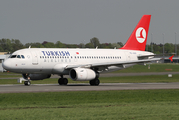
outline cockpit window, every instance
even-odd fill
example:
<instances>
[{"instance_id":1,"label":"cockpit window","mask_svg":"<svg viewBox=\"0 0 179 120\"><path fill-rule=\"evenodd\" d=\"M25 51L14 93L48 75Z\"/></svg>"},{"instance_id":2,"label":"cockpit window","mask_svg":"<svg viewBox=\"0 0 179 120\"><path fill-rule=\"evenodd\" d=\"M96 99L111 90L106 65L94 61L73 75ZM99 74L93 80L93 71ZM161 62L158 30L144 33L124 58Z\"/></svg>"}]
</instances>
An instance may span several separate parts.
<instances>
[{"instance_id":1,"label":"cockpit window","mask_svg":"<svg viewBox=\"0 0 179 120\"><path fill-rule=\"evenodd\" d=\"M25 58L24 55L12 55L8 58L20 58L24 59Z\"/></svg>"},{"instance_id":2,"label":"cockpit window","mask_svg":"<svg viewBox=\"0 0 179 120\"><path fill-rule=\"evenodd\" d=\"M24 55L20 55L22 56L20 57L24 59L25 58Z\"/></svg>"},{"instance_id":3,"label":"cockpit window","mask_svg":"<svg viewBox=\"0 0 179 120\"><path fill-rule=\"evenodd\" d=\"M9 58L16 58L17 55L13 55Z\"/></svg>"},{"instance_id":4,"label":"cockpit window","mask_svg":"<svg viewBox=\"0 0 179 120\"><path fill-rule=\"evenodd\" d=\"M17 58L21 58L21 56L19 55L17 55Z\"/></svg>"}]
</instances>

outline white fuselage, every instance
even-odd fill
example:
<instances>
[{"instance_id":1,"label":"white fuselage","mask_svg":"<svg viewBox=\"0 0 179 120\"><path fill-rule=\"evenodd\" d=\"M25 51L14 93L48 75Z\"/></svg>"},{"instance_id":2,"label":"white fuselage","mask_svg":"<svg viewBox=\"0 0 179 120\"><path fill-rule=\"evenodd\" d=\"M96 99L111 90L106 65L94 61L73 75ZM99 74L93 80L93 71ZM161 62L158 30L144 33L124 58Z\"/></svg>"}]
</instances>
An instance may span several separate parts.
<instances>
[{"instance_id":1,"label":"white fuselage","mask_svg":"<svg viewBox=\"0 0 179 120\"><path fill-rule=\"evenodd\" d=\"M113 49L72 49L52 48L32 48L28 49L22 49L15 52L11 55L11 57L6 60L3 66L5 69L13 72L24 73L37 73L58 74L62 74L66 75L70 73L69 72L68 68L66 71L65 67L70 66L86 65L101 64L105 64L101 67L99 67L98 71L101 72L114 70L123 69L123 67L115 65L109 66L110 65L105 66L106 63L119 62L128 62L130 63L130 61L138 60L138 56L149 55L153 55L153 53L144 51L129 50ZM135 64L133 64L129 64L125 66L130 66ZM16 57L12 57L13 55L16 56ZM18 55L21 57L17 57ZM22 56L23 54L24 58Z\"/></svg>"}]
</instances>

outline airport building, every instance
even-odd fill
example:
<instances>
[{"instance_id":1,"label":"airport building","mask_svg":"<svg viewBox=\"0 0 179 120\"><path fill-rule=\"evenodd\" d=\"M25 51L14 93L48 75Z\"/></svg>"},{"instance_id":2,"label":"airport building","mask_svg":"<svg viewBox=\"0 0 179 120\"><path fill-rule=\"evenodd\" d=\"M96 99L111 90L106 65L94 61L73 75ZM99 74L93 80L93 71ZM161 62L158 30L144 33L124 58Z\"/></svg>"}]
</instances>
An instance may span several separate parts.
<instances>
[{"instance_id":1,"label":"airport building","mask_svg":"<svg viewBox=\"0 0 179 120\"><path fill-rule=\"evenodd\" d=\"M0 52L0 72L3 72L7 70L3 69L2 64L2 63L11 55L6 52Z\"/></svg>"}]
</instances>

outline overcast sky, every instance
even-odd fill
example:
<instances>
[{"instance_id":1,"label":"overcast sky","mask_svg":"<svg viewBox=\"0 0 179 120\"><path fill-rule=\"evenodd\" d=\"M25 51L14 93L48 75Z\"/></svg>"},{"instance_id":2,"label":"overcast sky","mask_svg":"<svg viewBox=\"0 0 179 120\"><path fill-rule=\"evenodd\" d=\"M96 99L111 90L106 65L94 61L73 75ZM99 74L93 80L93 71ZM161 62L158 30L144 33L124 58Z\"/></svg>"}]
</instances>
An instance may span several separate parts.
<instances>
[{"instance_id":1,"label":"overcast sky","mask_svg":"<svg viewBox=\"0 0 179 120\"><path fill-rule=\"evenodd\" d=\"M101 43L114 43L119 42L126 43L127 40L140 19L145 14L152 14L151 19L147 43L151 43L151 33L153 37L153 42L158 44L163 43L163 39L162 34L164 34L164 39L165 43L175 43L175 32L177 37L177 42L179 45L179 0L0 0L0 39L4 38L13 39L19 39L23 44L33 42L38 42L42 43L43 41L54 42L61 41L62 43L73 44L88 43L92 37L97 37Z\"/></svg>"}]
</instances>

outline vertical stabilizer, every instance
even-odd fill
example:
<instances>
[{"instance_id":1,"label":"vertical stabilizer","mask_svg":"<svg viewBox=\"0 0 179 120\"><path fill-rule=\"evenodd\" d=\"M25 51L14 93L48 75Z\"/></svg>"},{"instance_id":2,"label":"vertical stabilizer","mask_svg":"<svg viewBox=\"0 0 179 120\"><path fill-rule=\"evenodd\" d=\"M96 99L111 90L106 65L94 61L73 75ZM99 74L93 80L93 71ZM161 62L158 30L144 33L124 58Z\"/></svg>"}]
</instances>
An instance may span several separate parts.
<instances>
[{"instance_id":1,"label":"vertical stabilizer","mask_svg":"<svg viewBox=\"0 0 179 120\"><path fill-rule=\"evenodd\" d=\"M172 61L170 62L173 62L173 59L174 55L173 55L170 57L168 58Z\"/></svg>"},{"instance_id":2,"label":"vertical stabilizer","mask_svg":"<svg viewBox=\"0 0 179 120\"><path fill-rule=\"evenodd\" d=\"M131 35L126 43L121 49L132 50L136 50L145 51L146 44L147 40L147 38L149 27L151 15L143 15L143 16L135 28Z\"/></svg>"}]
</instances>

